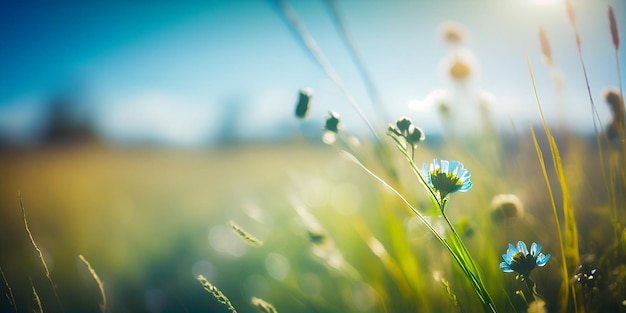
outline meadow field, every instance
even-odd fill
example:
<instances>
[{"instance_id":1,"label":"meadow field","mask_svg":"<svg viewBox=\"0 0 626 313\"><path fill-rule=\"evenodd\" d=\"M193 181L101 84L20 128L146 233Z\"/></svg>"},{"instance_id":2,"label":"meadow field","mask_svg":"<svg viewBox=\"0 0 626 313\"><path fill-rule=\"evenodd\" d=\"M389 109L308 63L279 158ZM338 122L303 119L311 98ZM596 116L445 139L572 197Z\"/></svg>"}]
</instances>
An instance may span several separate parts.
<instances>
[{"instance_id":1,"label":"meadow field","mask_svg":"<svg viewBox=\"0 0 626 313\"><path fill-rule=\"evenodd\" d=\"M0 312L150 312L492 312L626 312L626 116L624 108L619 31L624 5L600 7L568 0L548 15L527 4L514 4L530 16L542 16L550 27L543 28L533 18L516 24L517 10L490 3L492 22L483 24L482 17L459 15L486 32L478 36L489 88L479 83L481 65L469 45L468 32L461 23L415 18L410 12L429 15L418 3L399 2L384 8L373 0L361 8L346 2L365 35L382 42L359 50L336 0L315 4L279 0L247 7L238 2L207 7L206 23L193 7L177 7L181 25L160 16L171 11L167 5L153 12L160 27L178 25L136 49L93 66L104 87L91 95L81 87L30 111L50 107L30 129L22 124L29 112L17 106L0 111L0 164ZM208 29L216 48L237 42L236 35L247 30L247 39L206 59L186 59ZM159 47L170 49L176 36L174 72L155 74L149 71L174 58L156 57L156 65L140 62ZM435 32L445 50L415 51L432 43L406 35L386 36L399 26L402 31ZM87 12L99 18L102 7L67 7L55 19ZM221 12L239 16L231 31L214 33L213 23L224 22ZM424 5L433 12L461 12L476 8L448 2L441 7ZM257 35L262 26L283 31L273 46ZM274 80L289 91L293 99L275 90L246 93ZM232 87L236 95L214 106L211 92ZM379 76L372 75L361 53L369 49ZM309 32L305 25L318 9L324 12L315 29ZM135 6L106 14L134 19ZM333 45L328 56L315 39L318 34ZM494 25L506 26L512 35L500 41ZM147 85L126 86L136 71ZM405 48L400 54L388 45L391 41ZM242 16L260 18L254 28ZM385 28L370 27L370 15ZM90 98L102 106L87 111ZM178 92L193 94L189 103ZM300 57L306 66L292 67ZM235 87L217 84L231 79ZM175 34L195 34L180 40ZM65 49L62 40L52 45ZM601 33L595 20L603 20ZM380 59L381 50L392 54Z\"/></svg>"},{"instance_id":2,"label":"meadow field","mask_svg":"<svg viewBox=\"0 0 626 313\"><path fill-rule=\"evenodd\" d=\"M36 290L44 312L99 312L103 302L97 284L78 255L88 260L104 285L107 312L228 312L228 308L204 291L196 277L201 274L226 295L239 312L254 312L250 299L255 296L273 304L278 312L363 312L454 311L456 306L463 312L481 310L480 302L459 270L423 224L394 194L330 146L302 138L283 143L243 144L210 149L181 151L153 148L114 149L96 144L2 153L2 236L3 312L39 310L32 291ZM547 311L559 311L562 280L577 294L579 309L591 312L623 311L624 257L623 210L619 209L615 218L601 172L589 169L589 164L599 164L595 139L563 135L558 138L577 230L580 264L588 264L602 272L597 284L586 290L574 278L578 264L563 278L560 246L550 196L531 136L525 134L501 140L499 157L486 158L481 152L443 144L443 137L417 148L415 158L429 162L435 157L458 157L471 172L472 190L452 195L446 212L476 261L499 312L527 311L524 299L515 293L524 286L513 274L501 272L498 266L509 242L541 243L543 252L553 255L545 267L537 267L532 274ZM429 204L428 196L399 154L389 156L398 174L393 179L372 155L361 159L395 187L445 235L441 217ZM562 193L552 165L547 165L561 225L564 221ZM53 289L25 228L19 198L23 201L28 227L50 270ZM500 194L514 195L515 211L504 211L492 200ZM258 239L262 244L240 238L231 223ZM549 151L545 136L538 138L542 150ZM614 194L615 205L623 205L623 194Z\"/></svg>"}]
</instances>

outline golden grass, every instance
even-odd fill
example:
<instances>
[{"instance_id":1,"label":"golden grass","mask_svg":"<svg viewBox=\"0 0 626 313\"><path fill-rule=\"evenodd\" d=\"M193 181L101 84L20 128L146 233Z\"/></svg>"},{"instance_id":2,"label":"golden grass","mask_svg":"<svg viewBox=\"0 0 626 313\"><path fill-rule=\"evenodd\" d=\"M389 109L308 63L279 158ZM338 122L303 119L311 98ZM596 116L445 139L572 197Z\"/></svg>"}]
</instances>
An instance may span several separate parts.
<instances>
[{"instance_id":1,"label":"golden grass","mask_svg":"<svg viewBox=\"0 0 626 313\"><path fill-rule=\"evenodd\" d=\"M569 296L569 290L574 290L574 286L569 284L569 280L580 262L578 240L578 233L575 216L571 201L568 187L559 150L544 117L543 112L536 87L532 66L529 58L527 56L527 61L530 77L544 130L548 140L554 167L557 175L562 197L562 210L564 218L564 226L562 227L560 223L551 183L546 169L545 162L534 131L531 126L532 137L550 196L556 226L559 237L561 251L562 271L561 300L560 311L564 312L568 310ZM574 309L578 309L575 292L571 293L574 303ZM562 232L564 228L564 235Z\"/></svg>"},{"instance_id":2,"label":"golden grass","mask_svg":"<svg viewBox=\"0 0 626 313\"><path fill-rule=\"evenodd\" d=\"M57 288L52 279L48 265L43 255L42 251L37 244L34 239L31 230L30 230L26 216L26 212L23 203L21 195L19 195L19 203L23 216L23 220L25 228L31 243L37 253L39 259L45 272L45 275L51 286L58 304L62 312L64 311L63 306L59 298ZM39 307L42 307L38 297L33 284L33 292L34 292L39 304Z\"/></svg>"},{"instance_id":3,"label":"golden grass","mask_svg":"<svg viewBox=\"0 0 626 313\"><path fill-rule=\"evenodd\" d=\"M12 306L13 310L17 313L17 308L13 292L7 280L3 270L2 269L1 265L0 267L0 274L1 274L5 284L5 288L7 289L7 293L6 295L10 305Z\"/></svg>"},{"instance_id":4,"label":"golden grass","mask_svg":"<svg viewBox=\"0 0 626 313\"><path fill-rule=\"evenodd\" d=\"M100 304L100 308L103 313L105 313L106 312L107 302L106 294L104 289L104 285L100 278L89 262L85 259L83 255L79 255L79 259L86 265L89 271L89 272L96 282L97 284L102 298L102 302Z\"/></svg>"},{"instance_id":5,"label":"golden grass","mask_svg":"<svg viewBox=\"0 0 626 313\"><path fill-rule=\"evenodd\" d=\"M30 281L34 298L35 302L37 304L38 312L40 313L44 313L42 303L38 293L32 281L32 280Z\"/></svg>"}]
</instances>

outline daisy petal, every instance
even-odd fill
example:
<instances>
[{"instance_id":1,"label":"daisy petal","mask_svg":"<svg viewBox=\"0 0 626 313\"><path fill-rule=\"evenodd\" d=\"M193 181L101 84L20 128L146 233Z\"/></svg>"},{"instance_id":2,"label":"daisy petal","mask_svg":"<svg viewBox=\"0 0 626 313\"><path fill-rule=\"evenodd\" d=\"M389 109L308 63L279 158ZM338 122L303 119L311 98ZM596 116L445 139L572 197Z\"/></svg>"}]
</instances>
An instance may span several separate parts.
<instances>
[{"instance_id":1,"label":"daisy petal","mask_svg":"<svg viewBox=\"0 0 626 313\"><path fill-rule=\"evenodd\" d=\"M525 256L529 254L526 244L522 241L518 241L517 246L519 252L523 252Z\"/></svg>"},{"instance_id":2,"label":"daisy petal","mask_svg":"<svg viewBox=\"0 0 626 313\"><path fill-rule=\"evenodd\" d=\"M513 262L513 257L511 255L507 254L502 254L502 257L507 264L511 264L512 260Z\"/></svg>"},{"instance_id":3,"label":"daisy petal","mask_svg":"<svg viewBox=\"0 0 626 313\"><path fill-rule=\"evenodd\" d=\"M536 263L537 266L543 266L547 263L551 256L551 254L549 254L545 255L541 253L537 258Z\"/></svg>"},{"instance_id":4,"label":"daisy petal","mask_svg":"<svg viewBox=\"0 0 626 313\"><path fill-rule=\"evenodd\" d=\"M449 161L445 160L441 160L441 168L443 173L449 173Z\"/></svg>"},{"instance_id":5,"label":"daisy petal","mask_svg":"<svg viewBox=\"0 0 626 313\"><path fill-rule=\"evenodd\" d=\"M458 191L463 192L467 192L473 186L471 182L472 181L467 180L463 182L463 183Z\"/></svg>"},{"instance_id":6,"label":"daisy petal","mask_svg":"<svg viewBox=\"0 0 626 313\"><path fill-rule=\"evenodd\" d=\"M535 256L539 255L542 246L541 245L534 242L533 242L531 246L530 254L534 256Z\"/></svg>"},{"instance_id":7,"label":"daisy petal","mask_svg":"<svg viewBox=\"0 0 626 313\"><path fill-rule=\"evenodd\" d=\"M448 169L448 173L457 173L457 177L459 176L458 173L462 167L458 161L450 161L449 164Z\"/></svg>"},{"instance_id":8,"label":"daisy petal","mask_svg":"<svg viewBox=\"0 0 626 313\"><path fill-rule=\"evenodd\" d=\"M501 262L500 265L500 270L504 272L513 272L513 268L512 270L509 265L507 263L503 262Z\"/></svg>"},{"instance_id":9,"label":"daisy petal","mask_svg":"<svg viewBox=\"0 0 626 313\"><path fill-rule=\"evenodd\" d=\"M507 254L510 255L512 257L514 255L518 252L517 248L511 244L508 245Z\"/></svg>"}]
</instances>

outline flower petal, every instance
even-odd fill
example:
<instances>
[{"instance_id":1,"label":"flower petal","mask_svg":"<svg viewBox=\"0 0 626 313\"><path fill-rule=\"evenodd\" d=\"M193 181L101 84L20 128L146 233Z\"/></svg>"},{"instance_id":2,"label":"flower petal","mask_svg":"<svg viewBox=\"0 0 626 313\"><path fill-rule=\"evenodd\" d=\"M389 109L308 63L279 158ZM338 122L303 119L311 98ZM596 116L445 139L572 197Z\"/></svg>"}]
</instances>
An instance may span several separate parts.
<instances>
[{"instance_id":1,"label":"flower petal","mask_svg":"<svg viewBox=\"0 0 626 313\"><path fill-rule=\"evenodd\" d=\"M471 176L470 172L466 169L462 167L462 164L461 167L458 171L457 173L457 177L461 180L468 180Z\"/></svg>"},{"instance_id":2,"label":"flower petal","mask_svg":"<svg viewBox=\"0 0 626 313\"><path fill-rule=\"evenodd\" d=\"M467 180L465 181L464 181L458 190L458 191L463 192L467 192L473 186L471 182L472 181Z\"/></svg>"},{"instance_id":3,"label":"flower petal","mask_svg":"<svg viewBox=\"0 0 626 313\"><path fill-rule=\"evenodd\" d=\"M450 161L449 164L448 169L448 173L453 173L457 174L460 169L462 169L462 166L460 162L456 161ZM457 176L458 178L458 175Z\"/></svg>"},{"instance_id":4,"label":"flower petal","mask_svg":"<svg viewBox=\"0 0 626 313\"><path fill-rule=\"evenodd\" d=\"M540 252L542 247L541 245L534 242L533 242L531 246L530 254L533 256L538 256Z\"/></svg>"},{"instance_id":5,"label":"flower petal","mask_svg":"<svg viewBox=\"0 0 626 313\"><path fill-rule=\"evenodd\" d=\"M441 168L443 173L449 173L449 161L445 160L441 160Z\"/></svg>"},{"instance_id":6,"label":"flower petal","mask_svg":"<svg viewBox=\"0 0 626 313\"><path fill-rule=\"evenodd\" d=\"M433 171L441 168L440 163L438 159L434 159L433 163L430 166L430 170Z\"/></svg>"},{"instance_id":7,"label":"flower petal","mask_svg":"<svg viewBox=\"0 0 626 313\"><path fill-rule=\"evenodd\" d=\"M547 263L551 256L551 254L543 255L545 254L541 253L537 256L536 263L536 265L539 266L543 266Z\"/></svg>"},{"instance_id":8,"label":"flower petal","mask_svg":"<svg viewBox=\"0 0 626 313\"><path fill-rule=\"evenodd\" d=\"M428 165L425 163L423 163L423 172L424 178L425 178L428 185L432 185L431 177Z\"/></svg>"},{"instance_id":9,"label":"flower petal","mask_svg":"<svg viewBox=\"0 0 626 313\"><path fill-rule=\"evenodd\" d=\"M525 256L529 254L526 244L522 241L518 241L517 246L519 252L523 252Z\"/></svg>"},{"instance_id":10,"label":"flower petal","mask_svg":"<svg viewBox=\"0 0 626 313\"><path fill-rule=\"evenodd\" d=\"M507 254L511 256L511 257L517 253L518 251L516 247L509 243L507 251Z\"/></svg>"},{"instance_id":11,"label":"flower petal","mask_svg":"<svg viewBox=\"0 0 626 313\"><path fill-rule=\"evenodd\" d=\"M513 260L513 257L511 255L507 254L502 254L502 257L507 264L511 264Z\"/></svg>"},{"instance_id":12,"label":"flower petal","mask_svg":"<svg viewBox=\"0 0 626 313\"><path fill-rule=\"evenodd\" d=\"M500 265L500 270L504 272L513 272L514 270L510 268L510 267L507 263L503 262L501 262Z\"/></svg>"}]
</instances>

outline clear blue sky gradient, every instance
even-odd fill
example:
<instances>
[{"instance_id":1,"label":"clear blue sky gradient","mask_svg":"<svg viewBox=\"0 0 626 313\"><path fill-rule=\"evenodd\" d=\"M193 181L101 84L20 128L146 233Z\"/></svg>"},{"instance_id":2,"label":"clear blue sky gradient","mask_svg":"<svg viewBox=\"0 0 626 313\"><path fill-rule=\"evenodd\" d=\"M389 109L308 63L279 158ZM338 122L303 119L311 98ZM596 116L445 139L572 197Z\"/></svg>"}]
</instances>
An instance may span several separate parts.
<instances>
[{"instance_id":1,"label":"clear blue sky gradient","mask_svg":"<svg viewBox=\"0 0 626 313\"><path fill-rule=\"evenodd\" d=\"M211 140L230 100L242 103L238 127L242 136L273 135L281 127L297 125L292 116L298 89L311 86L315 94L311 119L319 123L329 109L344 115L346 127L359 131L364 127L344 97L300 45L273 1L136 1L32 3L6 0L0 4L0 87L0 135L26 139L42 122L41 113L51 95L80 85L99 130L112 141L153 138L175 143L192 144ZM441 74L440 63L449 50L436 33L441 22L454 21L464 25L469 35L468 47L480 63L480 75L473 80L473 89L487 90L495 96L494 115L507 126L510 118L522 126L538 117L525 59L528 54L534 66L540 95L549 118L556 119L555 102L566 106L564 115L571 125L585 131L592 131L588 97L571 27L567 19L563 0L541 5L531 0L425 1L400 1L347 0L338 2L354 40L380 91L389 116L407 115L434 132L441 127L428 113L411 111L407 106L408 101L425 98L435 88L454 88ZM624 4L622 0L573 1L593 95L605 120L608 114L600 95L605 86L619 86L607 17L608 4L613 6L622 36L626 34ZM358 101L375 122L384 125L389 122L378 118L334 25L325 1L288 1ZM549 71L542 63L537 33L540 27L544 28L551 43L555 63L565 78L565 89L559 97L555 95Z\"/></svg>"}]
</instances>

